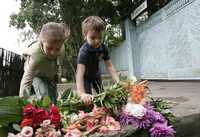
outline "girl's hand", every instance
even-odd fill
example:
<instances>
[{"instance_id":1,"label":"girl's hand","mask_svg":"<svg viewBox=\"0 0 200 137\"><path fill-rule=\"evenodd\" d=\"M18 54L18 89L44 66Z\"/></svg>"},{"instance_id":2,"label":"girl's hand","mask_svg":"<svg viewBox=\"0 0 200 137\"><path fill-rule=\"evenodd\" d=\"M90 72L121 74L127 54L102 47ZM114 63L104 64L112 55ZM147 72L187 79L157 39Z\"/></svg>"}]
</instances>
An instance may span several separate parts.
<instances>
[{"instance_id":1,"label":"girl's hand","mask_svg":"<svg viewBox=\"0 0 200 137\"><path fill-rule=\"evenodd\" d=\"M84 93L83 92L80 96L81 100L87 105L90 105L92 102L94 98L94 96L90 94Z\"/></svg>"}]
</instances>

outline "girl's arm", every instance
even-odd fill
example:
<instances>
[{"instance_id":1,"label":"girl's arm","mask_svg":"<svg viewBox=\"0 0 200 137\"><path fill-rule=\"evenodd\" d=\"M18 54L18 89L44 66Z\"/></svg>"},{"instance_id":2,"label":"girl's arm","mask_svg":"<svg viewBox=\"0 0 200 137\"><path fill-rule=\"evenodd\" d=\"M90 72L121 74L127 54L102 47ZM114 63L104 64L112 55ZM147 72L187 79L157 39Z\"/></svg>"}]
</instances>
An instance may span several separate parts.
<instances>
[{"instance_id":1,"label":"girl's arm","mask_svg":"<svg viewBox=\"0 0 200 137\"><path fill-rule=\"evenodd\" d=\"M119 78L117 73L113 65L111 60L109 59L110 60L105 60L105 64L107 69L111 76L114 82L119 82Z\"/></svg>"},{"instance_id":2,"label":"girl's arm","mask_svg":"<svg viewBox=\"0 0 200 137\"><path fill-rule=\"evenodd\" d=\"M22 97L29 97L31 95L30 91L31 93L31 88L34 76L35 76L36 72L36 64L33 59L29 57L29 59L28 57L24 65L25 66L24 69L24 73L21 81L20 86L19 96Z\"/></svg>"}]
</instances>

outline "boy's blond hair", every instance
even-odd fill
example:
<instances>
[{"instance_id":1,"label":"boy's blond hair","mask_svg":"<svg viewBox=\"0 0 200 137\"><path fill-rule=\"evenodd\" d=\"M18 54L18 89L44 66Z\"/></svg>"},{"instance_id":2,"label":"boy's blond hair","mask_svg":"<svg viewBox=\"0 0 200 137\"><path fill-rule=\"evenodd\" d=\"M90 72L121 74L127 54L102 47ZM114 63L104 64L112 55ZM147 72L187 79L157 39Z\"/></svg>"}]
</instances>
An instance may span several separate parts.
<instances>
[{"instance_id":1,"label":"boy's blond hair","mask_svg":"<svg viewBox=\"0 0 200 137\"><path fill-rule=\"evenodd\" d=\"M105 23L99 16L90 16L86 18L82 23L82 34L85 39L86 34L87 36L88 31L93 30L99 32L104 31L105 29L106 24Z\"/></svg>"},{"instance_id":2,"label":"boy's blond hair","mask_svg":"<svg viewBox=\"0 0 200 137\"><path fill-rule=\"evenodd\" d=\"M70 32L69 27L63 24L63 23L50 22L45 24L42 27L41 32L40 30L39 40L42 41L59 41L64 42L69 36Z\"/></svg>"}]
</instances>

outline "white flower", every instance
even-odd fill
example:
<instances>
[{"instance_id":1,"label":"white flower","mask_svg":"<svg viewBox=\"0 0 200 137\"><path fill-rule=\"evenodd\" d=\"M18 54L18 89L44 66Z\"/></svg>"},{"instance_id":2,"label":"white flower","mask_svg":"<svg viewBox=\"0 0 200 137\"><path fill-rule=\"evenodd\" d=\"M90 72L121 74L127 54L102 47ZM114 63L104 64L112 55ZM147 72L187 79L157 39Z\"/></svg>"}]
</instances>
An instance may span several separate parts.
<instances>
[{"instance_id":1,"label":"white flower","mask_svg":"<svg viewBox=\"0 0 200 137\"><path fill-rule=\"evenodd\" d=\"M41 125L42 127L46 127L51 124L51 121L49 120L44 120L42 124Z\"/></svg>"},{"instance_id":2,"label":"white flower","mask_svg":"<svg viewBox=\"0 0 200 137\"><path fill-rule=\"evenodd\" d=\"M130 76L129 79L129 81L130 79L133 85L137 80L138 79L134 76Z\"/></svg>"},{"instance_id":3,"label":"white flower","mask_svg":"<svg viewBox=\"0 0 200 137\"><path fill-rule=\"evenodd\" d=\"M16 137L16 135L12 133L8 133L8 137Z\"/></svg>"},{"instance_id":4,"label":"white flower","mask_svg":"<svg viewBox=\"0 0 200 137\"><path fill-rule=\"evenodd\" d=\"M141 119L146 113L146 108L145 108L140 104L134 104L130 102L128 102L125 107L124 110L126 112L132 115L137 118Z\"/></svg>"},{"instance_id":5,"label":"white flower","mask_svg":"<svg viewBox=\"0 0 200 137\"><path fill-rule=\"evenodd\" d=\"M61 136L61 132L59 131L57 131L57 136L60 137Z\"/></svg>"},{"instance_id":6,"label":"white flower","mask_svg":"<svg viewBox=\"0 0 200 137\"><path fill-rule=\"evenodd\" d=\"M70 115L70 122L72 122L76 121L79 117L77 114L74 113Z\"/></svg>"},{"instance_id":7,"label":"white flower","mask_svg":"<svg viewBox=\"0 0 200 137\"><path fill-rule=\"evenodd\" d=\"M24 128L23 126L21 133L23 137L32 137L33 133L33 128L31 127L25 126Z\"/></svg>"}]
</instances>

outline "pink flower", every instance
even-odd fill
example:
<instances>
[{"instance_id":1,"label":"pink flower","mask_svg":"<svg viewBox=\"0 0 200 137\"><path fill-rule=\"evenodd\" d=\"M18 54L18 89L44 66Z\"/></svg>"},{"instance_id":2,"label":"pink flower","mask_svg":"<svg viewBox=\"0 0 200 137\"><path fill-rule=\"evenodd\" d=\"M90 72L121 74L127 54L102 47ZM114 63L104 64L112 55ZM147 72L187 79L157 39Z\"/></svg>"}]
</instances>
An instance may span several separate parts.
<instances>
[{"instance_id":1,"label":"pink flower","mask_svg":"<svg viewBox=\"0 0 200 137\"><path fill-rule=\"evenodd\" d=\"M63 137L82 137L82 132L76 128L74 128L76 129L68 130L66 135Z\"/></svg>"},{"instance_id":2,"label":"pink flower","mask_svg":"<svg viewBox=\"0 0 200 137\"><path fill-rule=\"evenodd\" d=\"M43 127L46 127L51 124L51 122L48 118L47 120L44 120L42 124L39 126Z\"/></svg>"},{"instance_id":3,"label":"pink flower","mask_svg":"<svg viewBox=\"0 0 200 137\"><path fill-rule=\"evenodd\" d=\"M116 131L121 129L119 122L114 119L113 117L107 116L106 119L106 123L105 123L110 131Z\"/></svg>"},{"instance_id":4,"label":"pink flower","mask_svg":"<svg viewBox=\"0 0 200 137\"><path fill-rule=\"evenodd\" d=\"M99 128L99 132L102 133L107 133L109 131L108 127L104 126L102 126Z\"/></svg>"},{"instance_id":5,"label":"pink flower","mask_svg":"<svg viewBox=\"0 0 200 137\"><path fill-rule=\"evenodd\" d=\"M107 133L109 131L117 131L121 129L120 123L113 118L114 117L106 116L106 119L102 121L102 124L105 125L101 127L100 126L99 131L103 133Z\"/></svg>"},{"instance_id":6,"label":"pink flower","mask_svg":"<svg viewBox=\"0 0 200 137\"><path fill-rule=\"evenodd\" d=\"M49 131L45 133L45 137L60 137L61 135L61 133L56 131L57 130L52 130L54 131Z\"/></svg>"},{"instance_id":7,"label":"pink flower","mask_svg":"<svg viewBox=\"0 0 200 137\"><path fill-rule=\"evenodd\" d=\"M93 128L95 124L93 119L89 119L88 121L87 119L87 130L89 130Z\"/></svg>"},{"instance_id":8,"label":"pink flower","mask_svg":"<svg viewBox=\"0 0 200 137\"><path fill-rule=\"evenodd\" d=\"M95 105L92 111L93 115L95 116L101 114L106 113L106 108L102 107L97 107Z\"/></svg>"},{"instance_id":9,"label":"pink flower","mask_svg":"<svg viewBox=\"0 0 200 137\"><path fill-rule=\"evenodd\" d=\"M79 116L78 114L79 118L83 119L81 118L84 118L88 116L88 113L86 113L83 111L79 111Z\"/></svg>"},{"instance_id":10,"label":"pink flower","mask_svg":"<svg viewBox=\"0 0 200 137\"><path fill-rule=\"evenodd\" d=\"M24 137L32 137L33 135L33 128L31 127L26 126L22 128L21 135Z\"/></svg>"}]
</instances>

